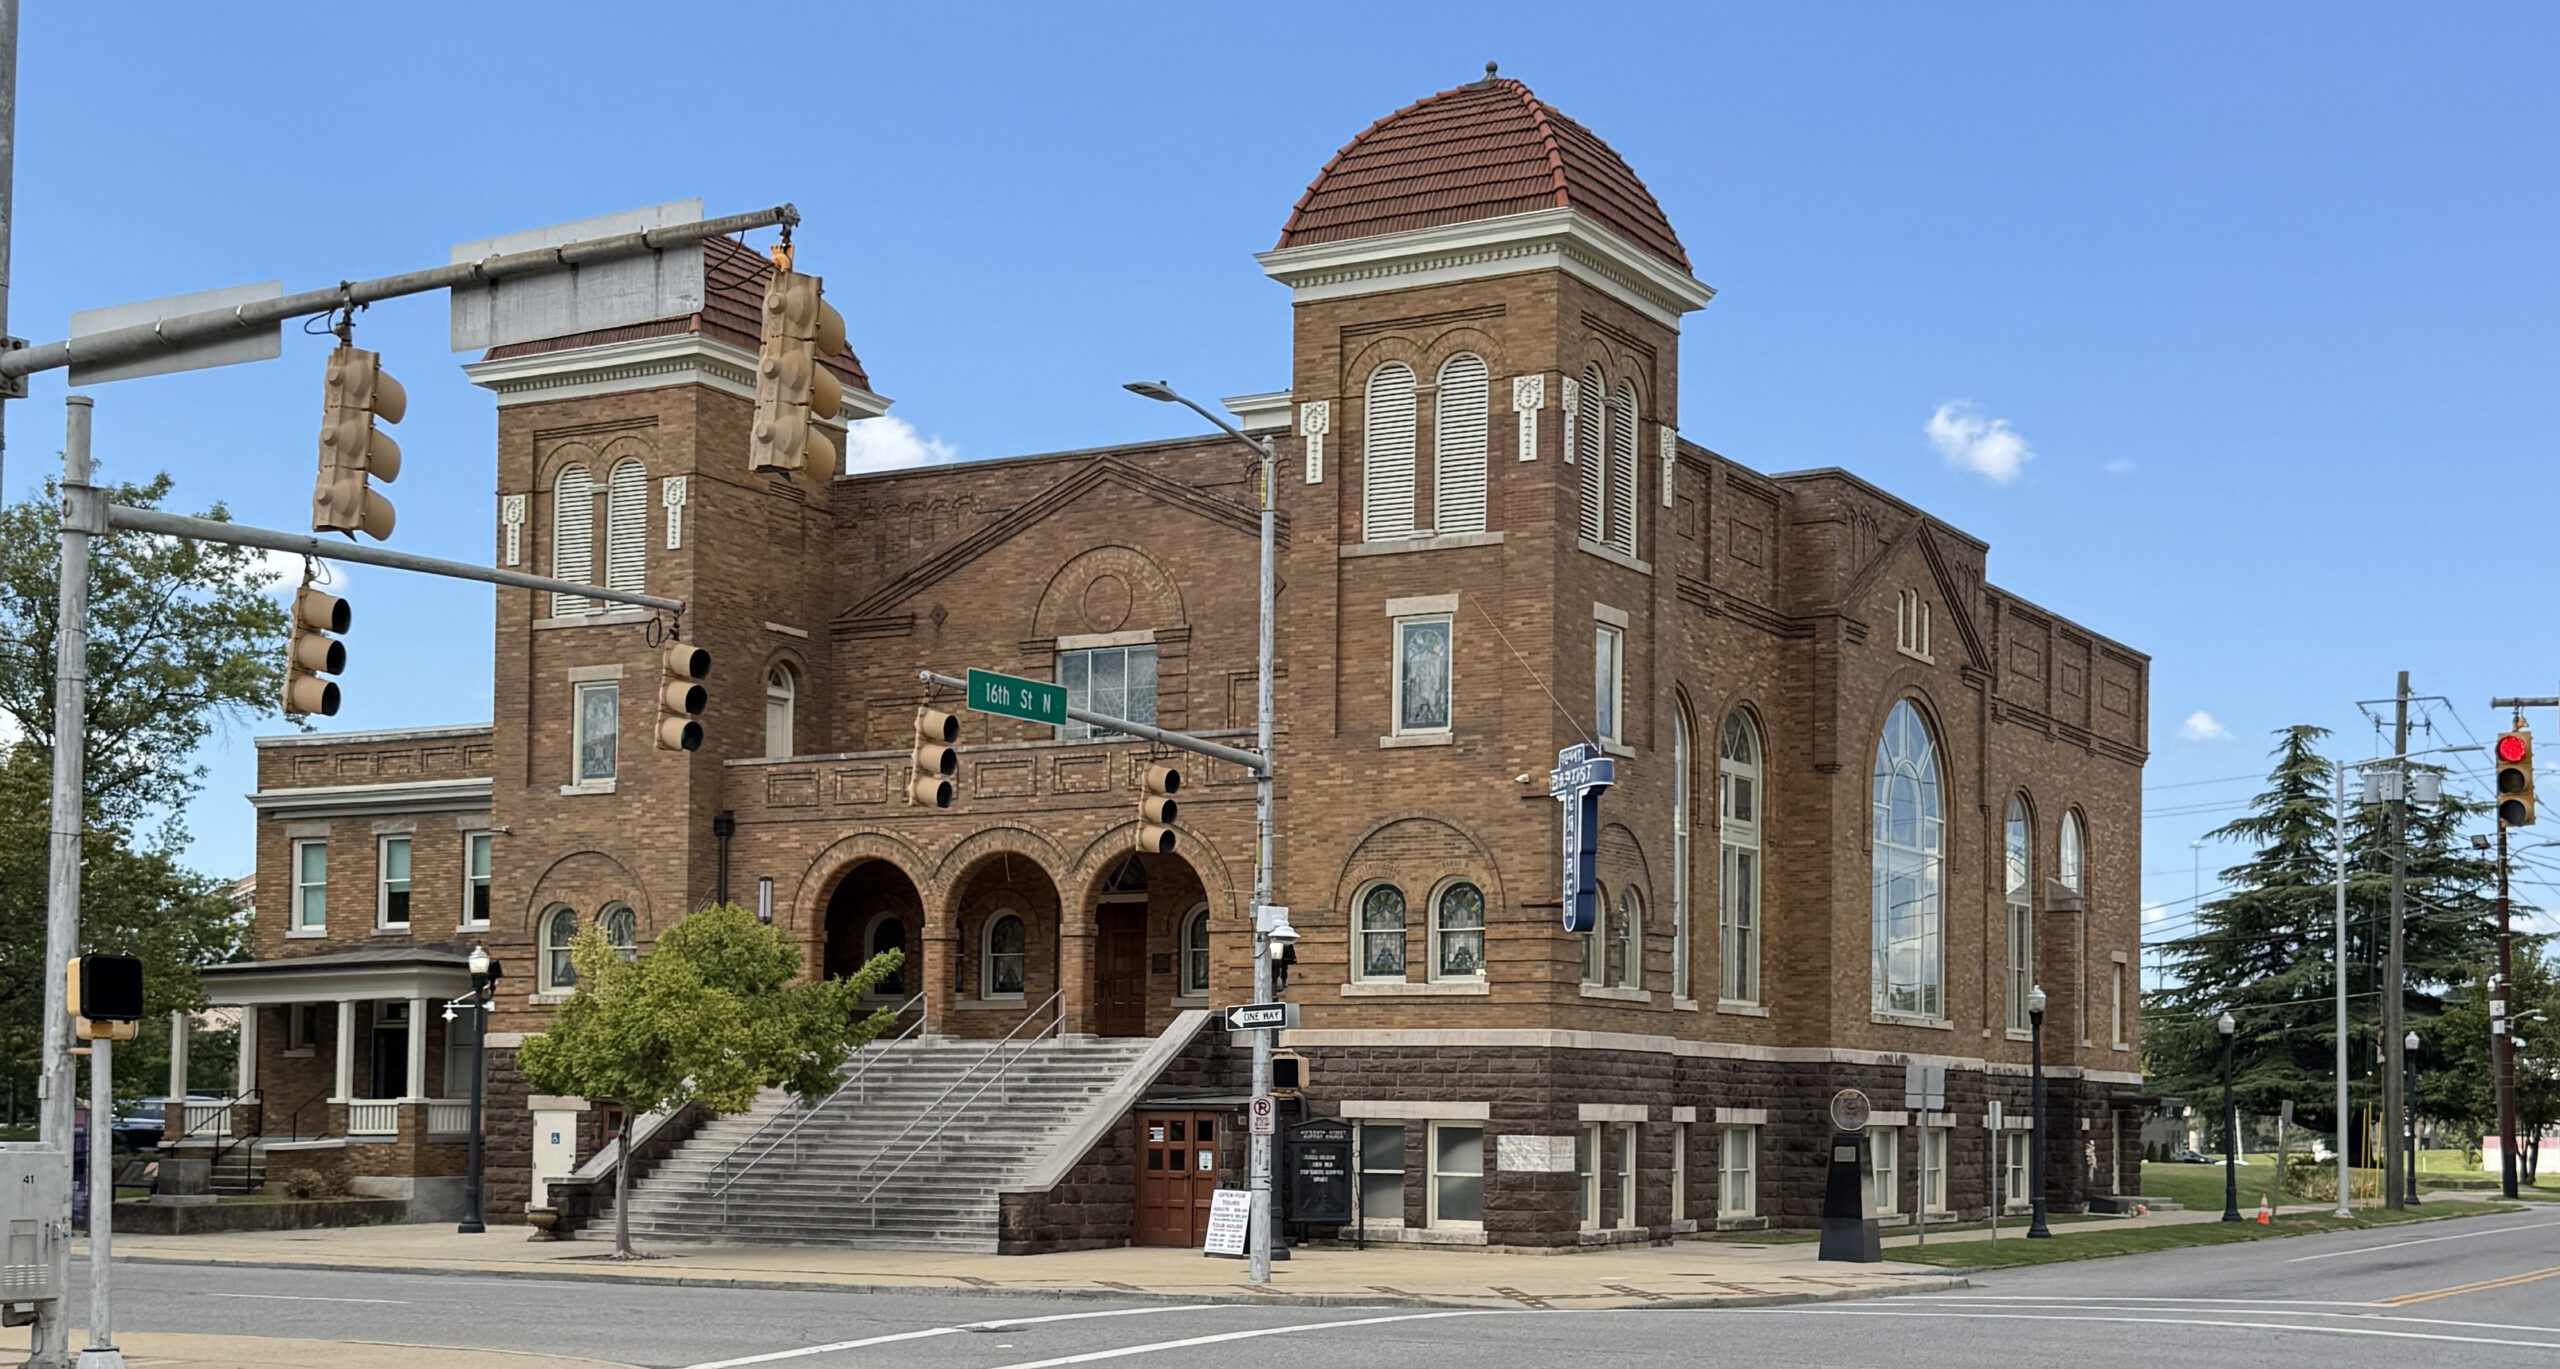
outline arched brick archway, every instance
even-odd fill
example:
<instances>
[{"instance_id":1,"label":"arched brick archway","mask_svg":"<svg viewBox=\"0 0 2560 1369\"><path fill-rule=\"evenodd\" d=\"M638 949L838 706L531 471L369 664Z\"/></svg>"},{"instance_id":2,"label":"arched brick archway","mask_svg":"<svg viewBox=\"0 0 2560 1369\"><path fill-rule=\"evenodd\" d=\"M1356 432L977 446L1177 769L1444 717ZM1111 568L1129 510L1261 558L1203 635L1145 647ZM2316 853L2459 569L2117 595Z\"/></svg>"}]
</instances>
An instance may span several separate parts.
<instances>
[{"instance_id":1,"label":"arched brick archway","mask_svg":"<svg viewBox=\"0 0 2560 1369\"><path fill-rule=\"evenodd\" d=\"M924 929L923 900L914 882L903 869L885 859L859 861L839 880L830 896L823 919L819 972L826 979L851 977L874 955L896 949L904 958L898 970L875 986L871 998L891 1003L902 1002L923 985L921 951Z\"/></svg>"}]
</instances>

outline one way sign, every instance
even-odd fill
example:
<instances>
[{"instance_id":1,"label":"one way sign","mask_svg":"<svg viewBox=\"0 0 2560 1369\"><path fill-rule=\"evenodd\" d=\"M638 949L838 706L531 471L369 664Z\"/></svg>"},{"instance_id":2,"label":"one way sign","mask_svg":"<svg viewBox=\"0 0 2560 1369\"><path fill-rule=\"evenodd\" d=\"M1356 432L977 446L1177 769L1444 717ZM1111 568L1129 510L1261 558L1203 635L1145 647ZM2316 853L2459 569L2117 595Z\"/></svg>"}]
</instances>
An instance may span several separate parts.
<instances>
[{"instance_id":1,"label":"one way sign","mask_svg":"<svg viewBox=\"0 0 2560 1369\"><path fill-rule=\"evenodd\" d=\"M1299 1005L1292 1003L1266 1003L1232 1007L1222 1011L1230 1031L1295 1028L1299 1025L1300 1017Z\"/></svg>"}]
</instances>

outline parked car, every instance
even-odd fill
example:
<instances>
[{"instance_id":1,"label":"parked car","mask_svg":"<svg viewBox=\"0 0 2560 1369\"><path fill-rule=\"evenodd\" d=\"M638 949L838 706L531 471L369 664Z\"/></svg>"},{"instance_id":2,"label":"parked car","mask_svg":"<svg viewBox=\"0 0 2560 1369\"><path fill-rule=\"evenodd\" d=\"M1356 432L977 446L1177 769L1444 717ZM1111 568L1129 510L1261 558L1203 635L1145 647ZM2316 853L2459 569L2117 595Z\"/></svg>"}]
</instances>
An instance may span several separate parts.
<instances>
[{"instance_id":1,"label":"parked car","mask_svg":"<svg viewBox=\"0 0 2560 1369\"><path fill-rule=\"evenodd\" d=\"M2207 1165L2219 1163L2218 1158L2206 1155L2190 1148L2183 1148L2171 1154L2170 1163Z\"/></svg>"},{"instance_id":2,"label":"parked car","mask_svg":"<svg viewBox=\"0 0 2560 1369\"><path fill-rule=\"evenodd\" d=\"M112 1119L112 1130L117 1143L135 1150L157 1147L164 1139L164 1109L169 1100L166 1096L148 1096L116 1105ZM212 1095L188 1095L188 1101L205 1102L220 1101Z\"/></svg>"}]
</instances>

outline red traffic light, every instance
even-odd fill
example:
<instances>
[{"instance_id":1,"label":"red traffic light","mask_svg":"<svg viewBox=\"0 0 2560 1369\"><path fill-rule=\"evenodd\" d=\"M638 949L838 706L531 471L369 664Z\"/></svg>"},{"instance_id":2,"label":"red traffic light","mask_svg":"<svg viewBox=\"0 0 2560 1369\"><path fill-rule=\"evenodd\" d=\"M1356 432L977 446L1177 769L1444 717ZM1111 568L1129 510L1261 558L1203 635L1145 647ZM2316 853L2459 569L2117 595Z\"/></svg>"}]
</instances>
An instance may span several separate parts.
<instances>
[{"instance_id":1,"label":"red traffic light","mask_svg":"<svg viewBox=\"0 0 2560 1369\"><path fill-rule=\"evenodd\" d=\"M2519 734L2509 733L2499 737L2495 744L2495 754L2498 761L2511 764L2525 760L2529 751L2528 739Z\"/></svg>"}]
</instances>

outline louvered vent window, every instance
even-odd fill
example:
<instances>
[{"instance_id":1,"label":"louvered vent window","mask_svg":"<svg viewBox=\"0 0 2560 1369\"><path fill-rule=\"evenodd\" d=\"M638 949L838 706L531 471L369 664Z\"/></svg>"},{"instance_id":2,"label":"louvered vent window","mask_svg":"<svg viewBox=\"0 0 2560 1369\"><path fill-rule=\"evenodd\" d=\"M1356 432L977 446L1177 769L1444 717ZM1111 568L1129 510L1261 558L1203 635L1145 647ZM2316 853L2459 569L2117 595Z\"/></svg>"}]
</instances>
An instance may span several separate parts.
<instances>
[{"instance_id":1,"label":"louvered vent window","mask_svg":"<svg viewBox=\"0 0 2560 1369\"><path fill-rule=\"evenodd\" d=\"M638 593L645 589L645 554L647 527L647 478L641 461L626 458L613 466L608 476L607 521L606 587Z\"/></svg>"},{"instance_id":2,"label":"louvered vent window","mask_svg":"<svg viewBox=\"0 0 2560 1369\"><path fill-rule=\"evenodd\" d=\"M552 574L555 578L585 584L594 583L594 481L589 471L579 464L564 467L555 478L553 505ZM555 592L553 602L553 616L571 616L592 612L595 603L584 596Z\"/></svg>"},{"instance_id":3,"label":"louvered vent window","mask_svg":"<svg viewBox=\"0 0 2560 1369\"><path fill-rule=\"evenodd\" d=\"M1372 542L1412 536L1415 530L1416 386L1412 369L1396 361L1380 365L1369 378L1364 407L1363 540Z\"/></svg>"},{"instance_id":4,"label":"louvered vent window","mask_svg":"<svg viewBox=\"0 0 2560 1369\"><path fill-rule=\"evenodd\" d=\"M1586 368L1581 385L1583 414L1576 428L1577 455L1582 472L1581 515L1581 536L1591 542L1605 542L1607 534L1606 514L1608 422L1605 388L1597 365Z\"/></svg>"},{"instance_id":5,"label":"louvered vent window","mask_svg":"<svg viewBox=\"0 0 2560 1369\"><path fill-rule=\"evenodd\" d=\"M1639 462L1637 458L1637 405L1633 386L1622 386L1609 403L1609 545L1630 557L1637 555L1636 517Z\"/></svg>"},{"instance_id":6,"label":"louvered vent window","mask_svg":"<svg viewBox=\"0 0 2560 1369\"><path fill-rule=\"evenodd\" d=\"M1462 353L1448 360L1439 371L1435 416L1435 532L1444 533L1480 533L1487 528L1487 494L1489 371L1485 362L1475 355Z\"/></svg>"}]
</instances>

